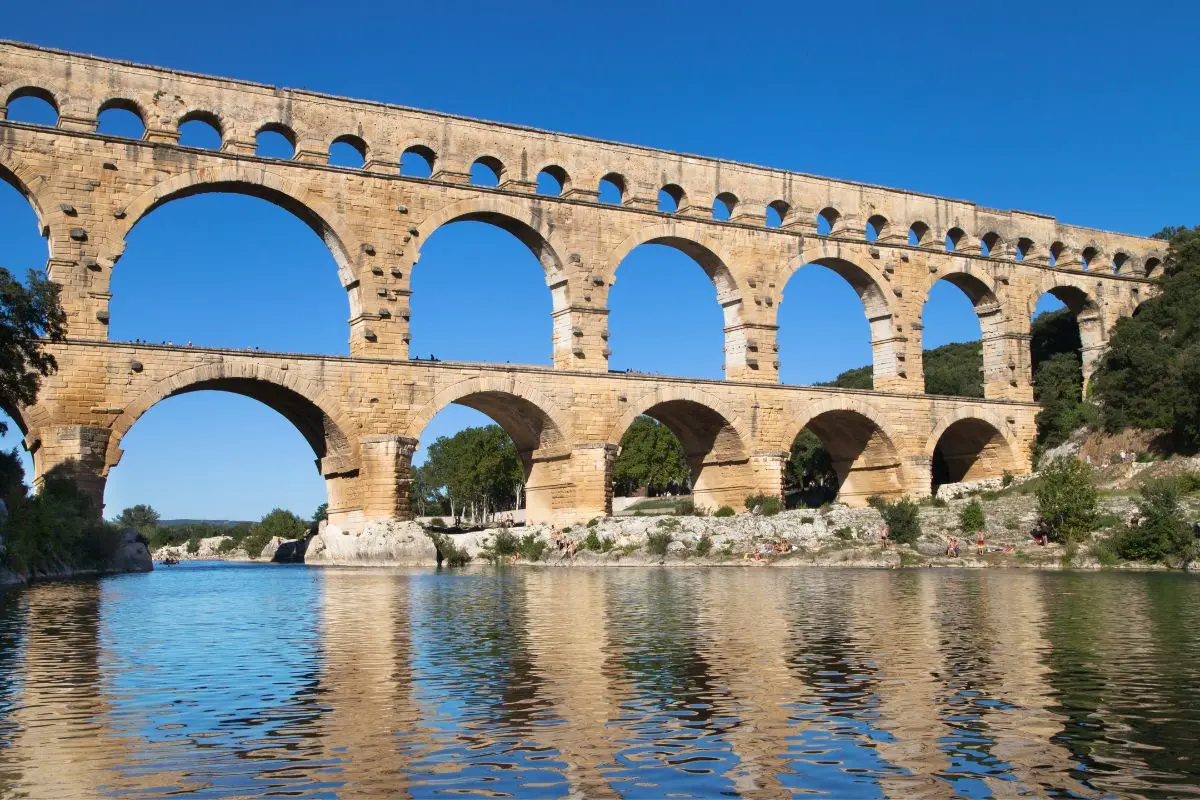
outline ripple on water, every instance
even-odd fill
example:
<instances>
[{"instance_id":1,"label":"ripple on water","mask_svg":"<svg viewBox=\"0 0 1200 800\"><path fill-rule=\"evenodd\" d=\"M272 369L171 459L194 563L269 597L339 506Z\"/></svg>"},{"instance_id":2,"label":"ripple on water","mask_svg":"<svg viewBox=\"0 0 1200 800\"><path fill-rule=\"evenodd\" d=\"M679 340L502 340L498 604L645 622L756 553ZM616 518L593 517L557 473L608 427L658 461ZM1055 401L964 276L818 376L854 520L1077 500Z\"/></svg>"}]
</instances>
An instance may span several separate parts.
<instances>
[{"instance_id":1,"label":"ripple on water","mask_svg":"<svg viewBox=\"0 0 1200 800\"><path fill-rule=\"evenodd\" d=\"M834 797L1176 797L1198 795L1200 702L1199 583L1179 575L1083 575L1000 572L696 569L392 571L191 563L148 575L36 586L0 596L0 797L301 797L675 797L823 795Z\"/></svg>"}]
</instances>

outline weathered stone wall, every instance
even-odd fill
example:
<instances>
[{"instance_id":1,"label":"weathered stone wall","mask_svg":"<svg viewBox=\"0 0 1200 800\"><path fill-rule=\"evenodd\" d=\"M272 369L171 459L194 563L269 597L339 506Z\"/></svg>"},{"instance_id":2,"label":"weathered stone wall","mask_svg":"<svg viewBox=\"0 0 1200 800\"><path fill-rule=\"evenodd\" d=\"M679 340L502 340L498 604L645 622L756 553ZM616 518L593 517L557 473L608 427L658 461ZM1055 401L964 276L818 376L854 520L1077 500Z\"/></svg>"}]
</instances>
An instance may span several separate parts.
<instances>
[{"instance_id":1,"label":"weathered stone wall","mask_svg":"<svg viewBox=\"0 0 1200 800\"><path fill-rule=\"evenodd\" d=\"M1053 292L1077 313L1089 374L1113 325L1148 296L1165 252L1160 241L1060 224L1046 215L987 209L962 201L409 109L124 63L0 42L0 101L33 94L53 103L60 117L55 129L0 120L0 176L27 195L50 242L50 276L63 285L71 342L55 347L62 368L23 417L38 474L67 462L100 489L129 426L154 402L181 392L215 388L253 396L287 416L312 444L334 508L346 521L407 515L410 458L427 421L449 402L465 403L490 415L511 434L527 466L530 516L545 519L595 515L609 504L611 463L619 437L639 413L650 413L679 433L695 475L699 502L738 507L749 492L777 492L790 440L810 421L833 454L846 498L928 492L932 451L945 433L947 467L969 477L1027 468L1033 421L1029 337L1031 312L1043 293ZM350 359L108 344L110 281L132 226L163 203L201 192L241 192L274 202L303 220L326 241L348 294ZM553 369L408 361L411 280L424 241L441 226L464 219L492 223L516 235L541 261L553 300ZM608 374L607 297L625 255L650 241L672 246L693 257L714 283L725 318L725 382ZM855 287L871 325L875 393L778 386L777 314L789 276L809 262L831 268ZM920 316L931 286L943 278L962 289L975 305L983 333L985 401L924 397ZM137 141L96 133L97 116L114 105L139 114L147 132ZM179 125L195 118L211 123L222 137L219 151L179 147ZM296 148L291 161L255 156L255 137L261 130L282 133ZM365 157L361 170L330 166L329 147L348 142ZM401 155L415 149L433 164L428 179L400 175ZM471 165L481 159L498 173L496 188L469 184ZM562 183L558 196L537 195L537 175L545 169ZM602 177L621 188L620 204L598 202ZM658 211L658 192L664 188L679 201L673 212ZM713 219L717 198L732 209L729 220ZM781 218L778 227L766 226L768 207ZM818 235L819 214L832 228Z\"/></svg>"}]
</instances>

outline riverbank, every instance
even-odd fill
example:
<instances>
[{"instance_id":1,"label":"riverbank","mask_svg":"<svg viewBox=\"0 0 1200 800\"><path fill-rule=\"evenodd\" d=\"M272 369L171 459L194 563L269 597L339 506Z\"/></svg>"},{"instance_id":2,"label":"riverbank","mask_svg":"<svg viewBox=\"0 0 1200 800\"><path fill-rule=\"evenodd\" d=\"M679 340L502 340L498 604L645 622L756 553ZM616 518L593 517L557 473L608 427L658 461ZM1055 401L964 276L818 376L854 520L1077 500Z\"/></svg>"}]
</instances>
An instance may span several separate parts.
<instances>
[{"instance_id":1,"label":"riverbank","mask_svg":"<svg viewBox=\"0 0 1200 800\"><path fill-rule=\"evenodd\" d=\"M651 516L597 518L586 524L557 529L549 526L491 528L467 532L426 528L415 522L373 523L354 533L326 524L305 542L273 540L258 558L252 558L221 536L199 541L190 554L185 545L155 551L155 559L171 556L184 560L278 561L337 566L431 566L450 561L567 566L700 566L779 567L834 566L873 568L950 568L1119 569L1138 570L1165 569L1162 565L1102 563L1098 544L1137 513L1130 487L1109 475L1110 490L1100 501L1101 528L1090 540L1073 547L1035 542L1031 534L1038 517L1032 482L1002 488L998 482L947 487L941 499L928 501L918 509L922 535L914 545L883 547L879 537L883 519L874 508L849 508L840 504L784 512L771 516L743 514L731 517ZM964 536L958 527L962 508L977 499L984 510L984 552L977 552L973 536ZM960 557L947 558L946 551L951 536L961 540ZM1200 511L1200 497L1186 500L1192 517ZM1129 464L1126 477L1135 477L1147 467Z\"/></svg>"},{"instance_id":2,"label":"riverbank","mask_svg":"<svg viewBox=\"0 0 1200 800\"><path fill-rule=\"evenodd\" d=\"M154 566L152 558L143 539L139 537L136 531L127 530L122 532L117 548L106 567L102 568L82 568L63 562L32 571L17 571L5 566L0 565L0 590L28 585L34 582L102 577L110 575L153 571Z\"/></svg>"}]
</instances>

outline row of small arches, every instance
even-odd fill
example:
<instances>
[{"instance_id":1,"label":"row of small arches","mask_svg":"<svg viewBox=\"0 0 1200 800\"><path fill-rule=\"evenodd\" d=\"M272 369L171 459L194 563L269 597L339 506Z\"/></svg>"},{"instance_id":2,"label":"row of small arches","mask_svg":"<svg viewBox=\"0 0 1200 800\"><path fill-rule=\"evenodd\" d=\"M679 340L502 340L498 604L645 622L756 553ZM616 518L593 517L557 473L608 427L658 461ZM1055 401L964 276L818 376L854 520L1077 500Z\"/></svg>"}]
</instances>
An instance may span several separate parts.
<instances>
[{"instance_id":1,"label":"row of small arches","mask_svg":"<svg viewBox=\"0 0 1200 800\"><path fill-rule=\"evenodd\" d=\"M971 237L959 226L949 229L939 244L931 227L921 220L911 224L903 237L894 236L892 223L880 214L867 219L863 235L868 243L884 239L916 247L935 248L942 244L948 253L969 249ZM145 115L135 101L115 97L102 103L97 114L97 133L141 140L146 134ZM52 94L37 87L23 87L11 93L5 105L10 120L53 126L58 125L58 106ZM224 145L223 125L216 113L194 109L178 119L179 145L219 151ZM293 130L283 123L266 123L255 132L256 156L289 160L296 156L297 138ZM327 153L329 165L358 169L366 165L369 147L361 137L346 133L332 140ZM1103 266L1104 252L1092 244L1075 253L1059 240L1044 252L1044 261L1053 267L1064 261L1088 271ZM1022 262L1037 249L1032 239L1021 236L1011 247L994 230L980 237L975 249L984 256L1009 257ZM399 162L399 173L408 177L432 178L438 156L429 146L418 144L405 149ZM485 154L472 163L469 180L472 185L499 186L506 180L506 170L499 158ZM543 195L560 196L572 189L568 172L558 164L544 167L536 176L536 192ZM595 191L598 202L617 205L623 204L626 186L623 176L611 172L601 179ZM666 184L658 191L657 210L673 214L689 207L686 192L677 184ZM827 207L818 212L813 222L817 235L847 234L842 215L836 208ZM780 199L766 204L763 223L773 229L794 222L791 205ZM740 200L731 192L722 192L713 199L711 214L715 221L733 220ZM1129 254L1117 251L1108 265L1114 274L1124 274L1132 264ZM1152 256L1143 266L1143 273L1154 277L1162 262Z\"/></svg>"}]
</instances>

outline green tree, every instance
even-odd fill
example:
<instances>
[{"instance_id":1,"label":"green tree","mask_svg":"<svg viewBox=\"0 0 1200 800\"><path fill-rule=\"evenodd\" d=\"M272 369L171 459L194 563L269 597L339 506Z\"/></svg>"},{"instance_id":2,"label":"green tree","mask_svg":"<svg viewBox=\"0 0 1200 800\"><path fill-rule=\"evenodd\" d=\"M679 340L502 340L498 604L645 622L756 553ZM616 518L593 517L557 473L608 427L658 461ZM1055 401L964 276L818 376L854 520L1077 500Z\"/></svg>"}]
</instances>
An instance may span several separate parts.
<instances>
[{"instance_id":1,"label":"green tree","mask_svg":"<svg viewBox=\"0 0 1200 800\"><path fill-rule=\"evenodd\" d=\"M257 558L271 539L277 537L287 540L303 538L308 534L309 523L290 511L276 508L263 517L258 523L253 526L243 540L243 546L249 556Z\"/></svg>"},{"instance_id":2,"label":"green tree","mask_svg":"<svg viewBox=\"0 0 1200 800\"><path fill-rule=\"evenodd\" d=\"M328 503L326 502L318 505L313 515L312 520L313 524L317 524L328 519Z\"/></svg>"},{"instance_id":3,"label":"green tree","mask_svg":"<svg viewBox=\"0 0 1200 800\"><path fill-rule=\"evenodd\" d=\"M125 508L114 521L122 530L132 528L148 540L153 537L157 529L160 518L159 513L149 505L143 504L139 504Z\"/></svg>"},{"instance_id":4,"label":"green tree","mask_svg":"<svg viewBox=\"0 0 1200 800\"><path fill-rule=\"evenodd\" d=\"M868 501L881 515L887 527L889 539L899 544L916 544L922 532L919 516L919 507L907 498L902 498L895 502L888 502L877 496L872 496Z\"/></svg>"},{"instance_id":5,"label":"green tree","mask_svg":"<svg viewBox=\"0 0 1200 800\"><path fill-rule=\"evenodd\" d=\"M1193 555L1193 534L1180 509L1178 483L1171 479L1160 479L1146 482L1140 489L1140 498L1137 503L1139 514L1139 524L1118 533L1114 538L1113 546L1119 556L1127 560L1162 562L1174 559L1190 561Z\"/></svg>"},{"instance_id":6,"label":"green tree","mask_svg":"<svg viewBox=\"0 0 1200 800\"><path fill-rule=\"evenodd\" d=\"M959 522L960 530L965 534L971 534L984 530L986 523L983 507L978 499L973 499L960 511Z\"/></svg>"},{"instance_id":7,"label":"green tree","mask_svg":"<svg viewBox=\"0 0 1200 800\"><path fill-rule=\"evenodd\" d=\"M1200 448L1200 334L1200 318L1196 310L1200 305L1200 228L1167 230L1170 246L1158 294L1142 303L1135 315L1118 321L1091 385L1092 392L1100 407L1100 422L1107 431L1117 431L1132 427L1170 430L1181 448L1192 450Z\"/></svg>"},{"instance_id":8,"label":"green tree","mask_svg":"<svg viewBox=\"0 0 1200 800\"><path fill-rule=\"evenodd\" d=\"M523 464L511 439L498 425L491 426L467 428L450 437L440 437L430 446L422 477L426 488L437 487L444 490L451 506L451 513L458 520L469 510L472 520L484 521L496 510L521 507L523 502L525 475Z\"/></svg>"},{"instance_id":9,"label":"green tree","mask_svg":"<svg viewBox=\"0 0 1200 800\"><path fill-rule=\"evenodd\" d=\"M65 314L59 303L59 285L50 282L42 273L30 270L24 285L4 269L0 267L0 408L10 409L34 404L41 378L51 374L57 367L54 357L44 350L45 340L58 341L64 337ZM0 419L0 434L7 430L6 424Z\"/></svg>"},{"instance_id":10,"label":"green tree","mask_svg":"<svg viewBox=\"0 0 1200 800\"><path fill-rule=\"evenodd\" d=\"M1063 457L1054 460L1042 473L1036 492L1039 515L1055 541L1074 543L1096 528L1097 504L1098 495L1090 467L1077 459L1069 457Z\"/></svg>"},{"instance_id":11,"label":"green tree","mask_svg":"<svg viewBox=\"0 0 1200 800\"><path fill-rule=\"evenodd\" d=\"M683 448L677 437L666 426L647 416L638 416L620 440L620 450L613 466L614 493L620 496L627 496L644 487L651 496L665 492L672 484L680 486L687 484L690 475Z\"/></svg>"},{"instance_id":12,"label":"green tree","mask_svg":"<svg viewBox=\"0 0 1200 800\"><path fill-rule=\"evenodd\" d=\"M818 438L812 431L805 429L793 441L785 471L785 483L789 492L802 492L806 503L818 506L827 501L831 501L836 497L840 482L837 474L833 467L831 457Z\"/></svg>"}]
</instances>

